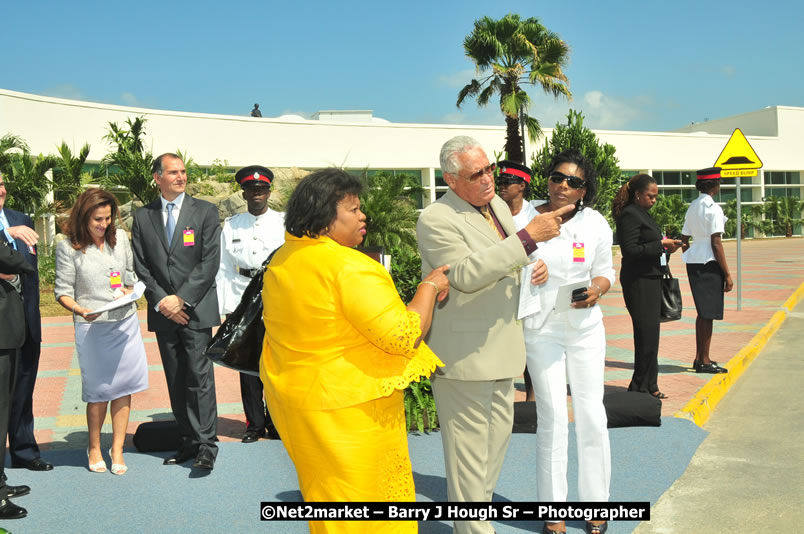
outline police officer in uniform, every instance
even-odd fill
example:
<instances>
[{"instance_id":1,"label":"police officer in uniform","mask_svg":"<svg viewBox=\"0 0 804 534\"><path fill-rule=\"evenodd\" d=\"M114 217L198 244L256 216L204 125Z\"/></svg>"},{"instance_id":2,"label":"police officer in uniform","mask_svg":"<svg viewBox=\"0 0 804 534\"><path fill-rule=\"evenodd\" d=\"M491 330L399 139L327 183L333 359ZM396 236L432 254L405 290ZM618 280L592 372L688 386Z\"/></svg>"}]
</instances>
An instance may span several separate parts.
<instances>
[{"instance_id":1,"label":"police officer in uniform","mask_svg":"<svg viewBox=\"0 0 804 534\"><path fill-rule=\"evenodd\" d=\"M273 251L284 243L284 215L268 208L273 174L268 168L255 165L240 169L234 177L241 187L249 211L226 218L221 235L221 253L220 268L216 277L217 293L221 315L232 313L240 302L242 296L252 277L258 273L262 263ZM260 378L249 374L240 373L241 396L247 421L246 431L242 439L244 443L254 442L268 433L269 438L279 438L263 402L263 388ZM254 349L261 350L261 346Z\"/></svg>"}]
</instances>

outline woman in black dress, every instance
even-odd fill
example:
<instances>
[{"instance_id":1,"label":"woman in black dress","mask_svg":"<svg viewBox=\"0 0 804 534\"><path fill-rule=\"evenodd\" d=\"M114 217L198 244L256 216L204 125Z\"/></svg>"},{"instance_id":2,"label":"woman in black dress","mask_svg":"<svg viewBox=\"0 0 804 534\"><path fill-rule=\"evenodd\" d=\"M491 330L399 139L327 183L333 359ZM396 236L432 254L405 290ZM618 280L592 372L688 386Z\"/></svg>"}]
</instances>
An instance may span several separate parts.
<instances>
[{"instance_id":1,"label":"woman in black dress","mask_svg":"<svg viewBox=\"0 0 804 534\"><path fill-rule=\"evenodd\" d=\"M676 252L682 241L663 238L663 232L648 213L657 200L658 192L656 181L648 174L638 174L631 178L620 190L613 201L612 212L616 225L616 233L622 254L620 277L625 303L632 320L634 336L634 372L628 390L648 393L660 399L668 398L658 388L658 354L660 331L661 289L665 252Z\"/></svg>"}]
</instances>

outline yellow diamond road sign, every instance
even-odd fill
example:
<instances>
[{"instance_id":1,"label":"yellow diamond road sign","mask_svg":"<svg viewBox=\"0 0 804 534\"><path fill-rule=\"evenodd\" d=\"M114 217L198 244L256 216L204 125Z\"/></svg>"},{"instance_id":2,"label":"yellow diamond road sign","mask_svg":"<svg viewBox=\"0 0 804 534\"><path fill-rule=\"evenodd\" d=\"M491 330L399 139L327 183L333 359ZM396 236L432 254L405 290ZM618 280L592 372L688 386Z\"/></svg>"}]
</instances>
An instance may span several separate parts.
<instances>
[{"instance_id":1,"label":"yellow diamond road sign","mask_svg":"<svg viewBox=\"0 0 804 534\"><path fill-rule=\"evenodd\" d=\"M762 162L740 129L736 128L714 165L715 167L719 167L723 170L750 169L757 169L763 166ZM727 176L724 172L722 175Z\"/></svg>"}]
</instances>

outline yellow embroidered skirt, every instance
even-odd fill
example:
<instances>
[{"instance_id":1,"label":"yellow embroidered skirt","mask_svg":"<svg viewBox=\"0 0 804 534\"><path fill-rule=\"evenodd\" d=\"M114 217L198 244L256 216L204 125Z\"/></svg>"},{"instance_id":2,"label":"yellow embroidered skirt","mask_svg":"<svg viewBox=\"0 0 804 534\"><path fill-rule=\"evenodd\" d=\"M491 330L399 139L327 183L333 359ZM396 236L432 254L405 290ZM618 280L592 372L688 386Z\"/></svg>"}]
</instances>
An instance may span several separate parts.
<instances>
[{"instance_id":1,"label":"yellow embroidered skirt","mask_svg":"<svg viewBox=\"0 0 804 534\"><path fill-rule=\"evenodd\" d=\"M266 387L266 400L271 416L286 449L295 466L302 494L306 502L327 501L353 502L360 501L384 501L415 502L415 492L408 449L403 400L404 392L396 390L389 396L345 408L330 410L303 410L279 402ZM417 522L316 521L309 524L311 533L417 533Z\"/></svg>"}]
</instances>

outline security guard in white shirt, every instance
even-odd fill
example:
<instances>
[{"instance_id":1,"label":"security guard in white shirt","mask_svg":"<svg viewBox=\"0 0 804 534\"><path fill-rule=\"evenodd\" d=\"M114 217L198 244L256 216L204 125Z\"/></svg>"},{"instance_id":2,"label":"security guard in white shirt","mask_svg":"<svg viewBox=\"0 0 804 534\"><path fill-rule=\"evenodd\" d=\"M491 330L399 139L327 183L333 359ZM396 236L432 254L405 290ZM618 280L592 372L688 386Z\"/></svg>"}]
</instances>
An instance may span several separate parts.
<instances>
[{"instance_id":1,"label":"security guard in white shirt","mask_svg":"<svg viewBox=\"0 0 804 534\"><path fill-rule=\"evenodd\" d=\"M262 263L273 251L284 243L284 215L268 208L273 174L268 168L254 165L240 169L234 177L241 186L248 211L225 219L221 236L221 253L220 266L216 279L217 291L220 313L224 315L232 313L240 302L242 296L252 277L257 274ZM263 402L263 387L259 377L241 373L240 378L242 400L247 422L246 432L241 440L245 443L254 442L268 433L269 438L279 438Z\"/></svg>"}]
</instances>

